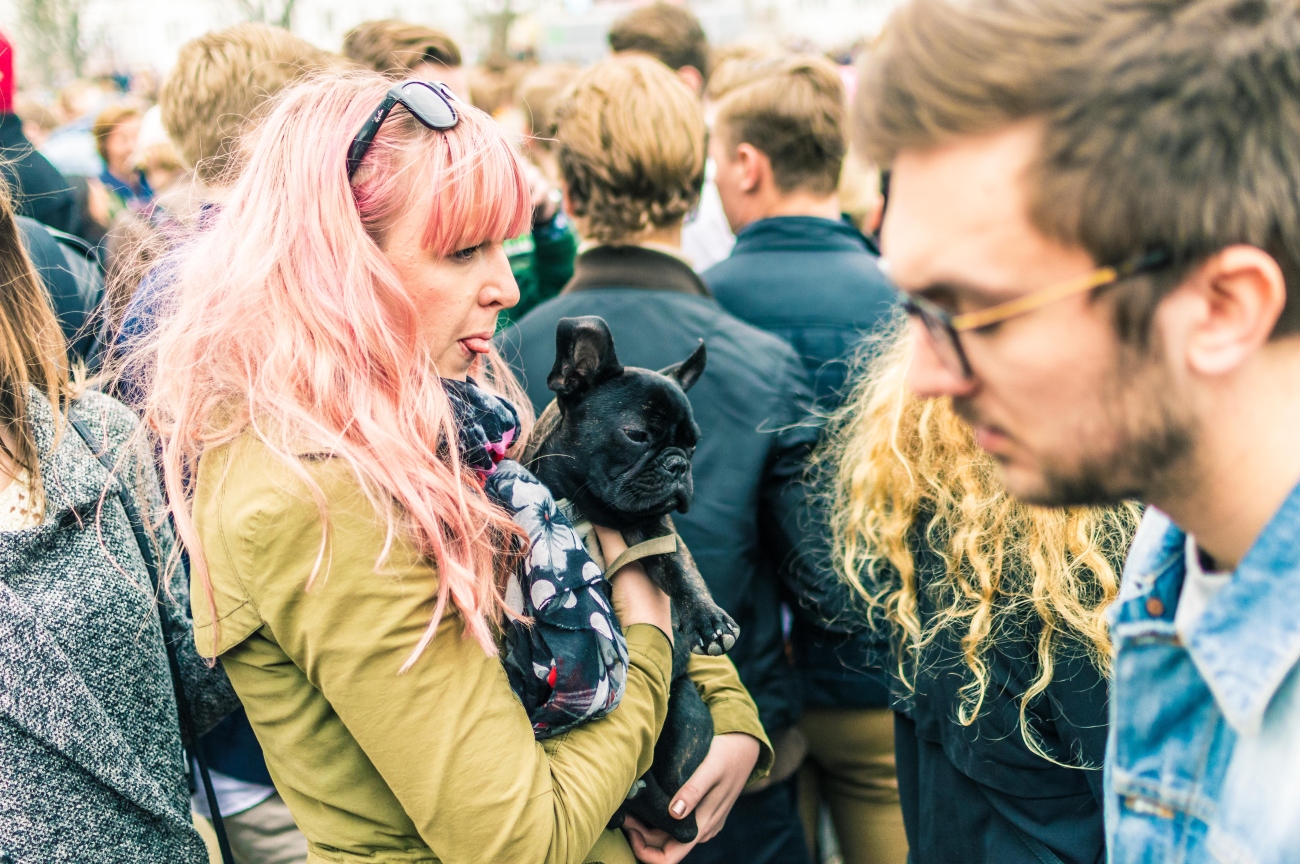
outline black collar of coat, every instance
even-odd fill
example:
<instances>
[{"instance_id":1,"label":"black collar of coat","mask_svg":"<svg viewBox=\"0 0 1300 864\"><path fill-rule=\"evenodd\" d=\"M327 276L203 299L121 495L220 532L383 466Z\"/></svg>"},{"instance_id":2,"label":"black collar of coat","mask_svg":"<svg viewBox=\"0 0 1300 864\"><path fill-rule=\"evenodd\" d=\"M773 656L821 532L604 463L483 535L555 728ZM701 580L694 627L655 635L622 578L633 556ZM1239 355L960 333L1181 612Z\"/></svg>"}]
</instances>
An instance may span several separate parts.
<instances>
[{"instance_id":1,"label":"black collar of coat","mask_svg":"<svg viewBox=\"0 0 1300 864\"><path fill-rule=\"evenodd\" d=\"M608 288L629 288L667 291L709 298L713 295L694 271L682 260L672 255L641 246L627 245L600 245L580 254L575 262L574 274L561 293L568 294L581 291Z\"/></svg>"}]
</instances>

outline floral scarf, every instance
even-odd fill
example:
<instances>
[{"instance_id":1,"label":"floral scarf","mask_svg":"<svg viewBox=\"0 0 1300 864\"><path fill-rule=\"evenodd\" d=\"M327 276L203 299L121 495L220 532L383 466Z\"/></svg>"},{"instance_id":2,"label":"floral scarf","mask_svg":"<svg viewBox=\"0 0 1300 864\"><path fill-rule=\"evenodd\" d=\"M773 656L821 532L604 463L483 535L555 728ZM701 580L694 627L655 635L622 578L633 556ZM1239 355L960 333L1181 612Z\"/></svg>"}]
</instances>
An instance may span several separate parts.
<instances>
[{"instance_id":1,"label":"floral scarf","mask_svg":"<svg viewBox=\"0 0 1300 864\"><path fill-rule=\"evenodd\" d=\"M517 413L510 403L479 388L473 380L443 380L457 422L462 460L477 473L489 498L508 512L529 537L531 549L507 584L507 605L516 613L532 618L531 626L510 619L505 625L503 661L510 683L528 713L536 738L547 738L609 713L618 705L625 688L628 659L627 645L611 605L609 584L547 488L522 465L504 456L520 431Z\"/></svg>"}]
</instances>

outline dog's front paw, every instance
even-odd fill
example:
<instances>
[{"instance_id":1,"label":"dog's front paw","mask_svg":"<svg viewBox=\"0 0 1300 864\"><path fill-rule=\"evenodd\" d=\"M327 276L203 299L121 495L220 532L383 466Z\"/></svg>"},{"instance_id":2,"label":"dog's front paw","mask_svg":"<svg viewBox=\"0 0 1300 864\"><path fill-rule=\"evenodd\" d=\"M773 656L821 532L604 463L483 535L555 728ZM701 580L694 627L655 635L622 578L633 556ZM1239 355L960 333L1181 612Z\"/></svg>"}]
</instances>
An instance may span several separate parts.
<instances>
[{"instance_id":1,"label":"dog's front paw","mask_svg":"<svg viewBox=\"0 0 1300 864\"><path fill-rule=\"evenodd\" d=\"M691 649L693 653L705 655L720 656L728 652L735 644L741 630L732 618L719 607L701 611L693 628L695 636Z\"/></svg>"}]
</instances>

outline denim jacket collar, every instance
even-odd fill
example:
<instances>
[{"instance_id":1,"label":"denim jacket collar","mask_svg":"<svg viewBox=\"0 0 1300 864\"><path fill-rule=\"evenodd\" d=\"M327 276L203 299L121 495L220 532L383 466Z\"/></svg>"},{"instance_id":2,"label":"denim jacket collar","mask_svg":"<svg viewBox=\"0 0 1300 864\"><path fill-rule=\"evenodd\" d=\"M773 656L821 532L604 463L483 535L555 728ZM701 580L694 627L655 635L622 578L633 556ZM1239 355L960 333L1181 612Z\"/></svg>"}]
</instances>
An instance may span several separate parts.
<instances>
[{"instance_id":1,"label":"denim jacket collar","mask_svg":"<svg viewBox=\"0 0 1300 864\"><path fill-rule=\"evenodd\" d=\"M1232 576L1197 623L1185 648L1212 693L1226 721L1241 734L1259 731L1270 701L1300 658L1300 520L1300 486L1295 488L1265 527ZM1176 597L1185 575L1185 533L1163 514L1151 508L1134 542L1125 571L1125 585L1111 619L1151 618L1148 607L1133 600L1153 594Z\"/></svg>"}]
</instances>

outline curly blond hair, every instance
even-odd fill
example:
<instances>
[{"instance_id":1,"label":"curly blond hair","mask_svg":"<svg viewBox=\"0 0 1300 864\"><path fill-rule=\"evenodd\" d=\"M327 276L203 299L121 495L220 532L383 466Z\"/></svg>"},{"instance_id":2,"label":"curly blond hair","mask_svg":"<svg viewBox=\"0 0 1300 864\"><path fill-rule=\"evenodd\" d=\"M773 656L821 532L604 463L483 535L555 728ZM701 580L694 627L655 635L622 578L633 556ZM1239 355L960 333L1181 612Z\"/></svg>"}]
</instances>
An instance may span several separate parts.
<instances>
[{"instance_id":1,"label":"curly blond hair","mask_svg":"<svg viewBox=\"0 0 1300 864\"><path fill-rule=\"evenodd\" d=\"M836 568L875 612L880 611L899 633L898 675L907 687L913 687L921 651L945 630L958 637L969 680L961 689L957 720L972 725L984 704L989 682L988 653L1011 624L1027 621L1037 625L1037 675L1019 698L1020 728L1027 747L1052 762L1027 721L1027 709L1050 684L1058 658L1069 652L1086 655L1103 675L1109 670L1111 644L1102 611L1118 596L1118 567L1141 514L1135 503L1112 508L1038 508L1018 502L1005 492L996 462L976 445L971 428L956 415L948 399L921 400L911 395L905 382L911 355L910 335L895 337L863 371L860 382L833 420L830 441L819 457L828 480ZM917 574L911 544L918 527L945 567L941 577L923 582ZM925 622L918 611L918 594L926 590L938 613Z\"/></svg>"}]
</instances>

